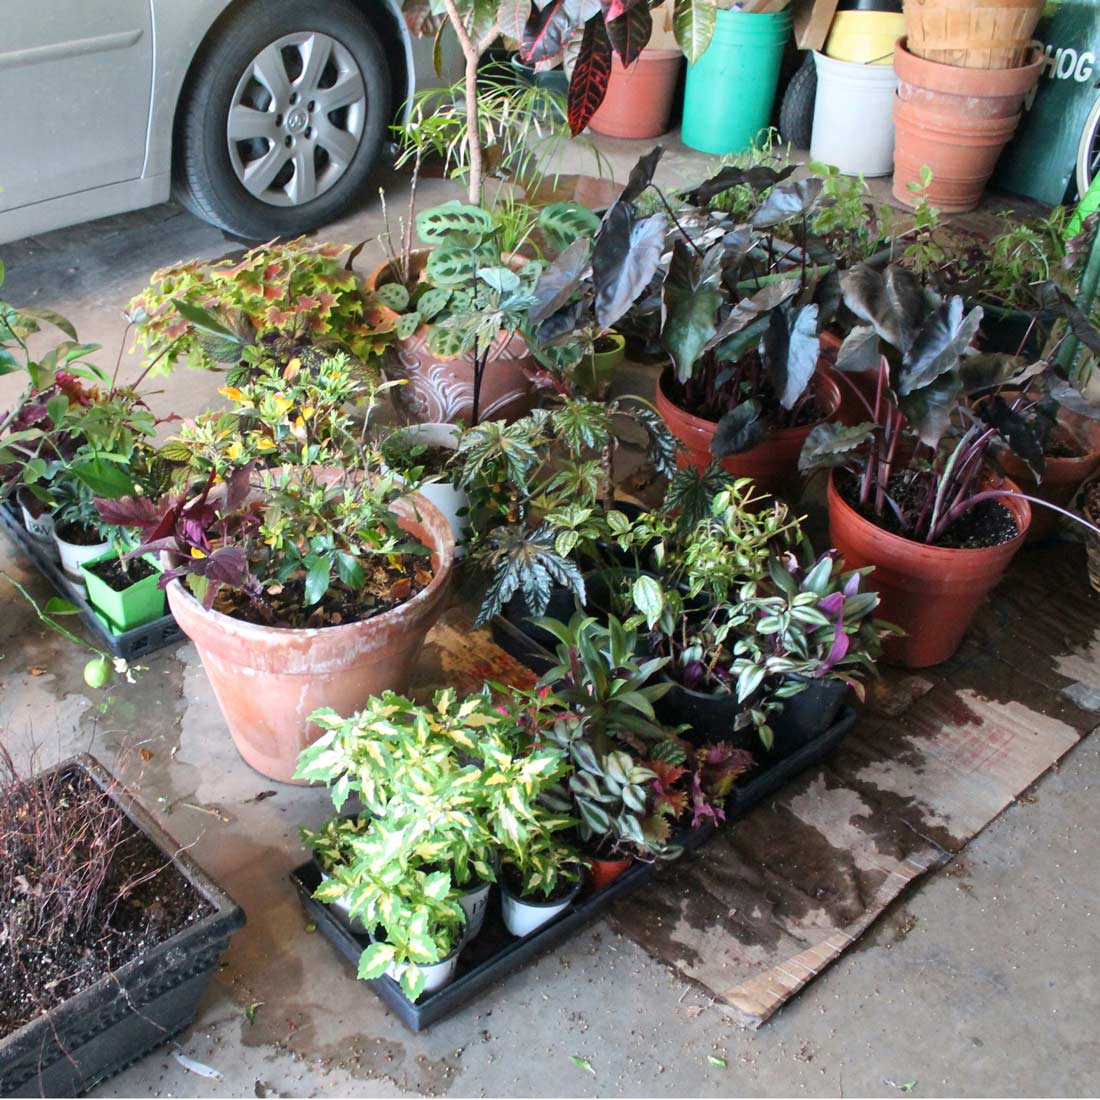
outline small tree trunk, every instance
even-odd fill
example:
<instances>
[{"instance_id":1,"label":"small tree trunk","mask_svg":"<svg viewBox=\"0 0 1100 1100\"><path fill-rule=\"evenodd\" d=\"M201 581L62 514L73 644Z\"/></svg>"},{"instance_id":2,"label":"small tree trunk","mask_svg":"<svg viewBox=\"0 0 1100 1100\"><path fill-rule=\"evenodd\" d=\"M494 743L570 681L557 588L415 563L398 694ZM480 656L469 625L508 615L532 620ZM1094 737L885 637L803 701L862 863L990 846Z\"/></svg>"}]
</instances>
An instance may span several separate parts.
<instances>
[{"instance_id":1,"label":"small tree trunk","mask_svg":"<svg viewBox=\"0 0 1100 1100\"><path fill-rule=\"evenodd\" d=\"M449 19L458 39L465 61L465 78L466 112L470 166L468 186L468 198L471 205L480 205L482 193L483 169L483 153L480 138L477 93L477 68L483 46L472 39L465 26L454 0L444 0Z\"/></svg>"}]
</instances>

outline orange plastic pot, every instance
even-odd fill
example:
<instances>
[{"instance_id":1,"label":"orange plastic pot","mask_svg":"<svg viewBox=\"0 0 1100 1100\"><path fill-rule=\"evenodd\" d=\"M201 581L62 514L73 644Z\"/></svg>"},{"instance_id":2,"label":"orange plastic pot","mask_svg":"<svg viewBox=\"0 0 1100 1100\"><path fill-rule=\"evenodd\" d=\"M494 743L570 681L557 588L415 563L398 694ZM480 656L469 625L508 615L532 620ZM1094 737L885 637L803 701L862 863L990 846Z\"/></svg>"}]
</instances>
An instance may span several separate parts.
<instances>
[{"instance_id":1,"label":"orange plastic pot","mask_svg":"<svg viewBox=\"0 0 1100 1100\"><path fill-rule=\"evenodd\" d=\"M390 380L405 382L390 391L394 405L405 420L412 423L439 423L470 422L473 410L474 362L472 353L444 359L428 348L429 325L421 324L410 337L395 340L384 352L385 373ZM479 419L483 421L503 419L510 422L529 414L538 397L532 378L539 367L522 336L502 331L491 347L482 383L479 406ZM392 268L392 261L387 261L375 269L364 281L366 289L373 290L386 281ZM427 262L430 249L413 251L410 258L413 271L419 273ZM503 260L516 271L527 262L525 256L506 255Z\"/></svg>"},{"instance_id":2,"label":"orange plastic pot","mask_svg":"<svg viewBox=\"0 0 1100 1100\"><path fill-rule=\"evenodd\" d=\"M1025 462L1007 449L999 450L996 457L1006 474L1026 493L1064 508L1068 505L1082 483L1100 469L1100 424L1061 410L1058 419L1058 426L1063 437L1068 437L1083 451L1082 455L1071 457L1046 457L1042 481L1038 482ZM1032 508L1032 521L1026 540L1029 544L1039 542L1053 535L1058 523L1058 512L1037 506Z\"/></svg>"},{"instance_id":3,"label":"orange plastic pot","mask_svg":"<svg viewBox=\"0 0 1100 1100\"><path fill-rule=\"evenodd\" d=\"M881 595L878 617L903 629L907 636L888 639L883 654L888 660L913 668L931 667L948 659L957 650L977 610L1000 579L1024 540L1031 521L1031 509L1025 500L1007 497L1000 500L1011 512L1019 529L1016 537L996 546L972 550L934 547L887 532L860 515L842 498L831 476L828 488L828 506L831 541L850 568L875 566L867 582ZM1018 488L1006 479L1001 484L1008 489Z\"/></svg>"},{"instance_id":4,"label":"orange plastic pot","mask_svg":"<svg viewBox=\"0 0 1100 1100\"><path fill-rule=\"evenodd\" d=\"M906 185L920 181L921 167L927 165L932 171L932 182L925 195L928 202L946 212L972 210L978 203L1003 147L1014 136L1024 97L1037 82L1044 56L1036 50L1029 65L1010 69L975 69L933 62L910 53L903 38L897 42L893 63L900 83L893 111L896 129L893 196L911 206L918 200Z\"/></svg>"},{"instance_id":5,"label":"orange plastic pot","mask_svg":"<svg viewBox=\"0 0 1100 1100\"><path fill-rule=\"evenodd\" d=\"M616 859L603 859L593 857L589 859L589 877L592 893L598 892L609 886L630 868L633 862L632 858Z\"/></svg>"},{"instance_id":6,"label":"orange plastic pot","mask_svg":"<svg viewBox=\"0 0 1100 1100\"><path fill-rule=\"evenodd\" d=\"M434 577L426 587L399 607L364 621L315 629L273 628L246 622L205 608L178 579L167 587L169 606L179 626L195 645L238 752L250 766L273 780L292 784L298 755L321 731L306 719L320 707L329 707L346 716L388 688L402 693L408 687L427 632L442 613L454 562L454 541L447 519L421 495L396 501L393 506L402 528L430 548Z\"/></svg>"},{"instance_id":7,"label":"orange plastic pot","mask_svg":"<svg viewBox=\"0 0 1100 1100\"><path fill-rule=\"evenodd\" d=\"M798 484L798 459L807 436L815 425L811 424L772 431L762 442L742 453L725 457L721 461L721 466L735 477L752 477L761 491L774 495L781 495ZM683 446L676 458L681 468L692 467L703 471L713 460L711 445L718 423L698 417L677 406L666 391L673 375L669 367L662 374L657 388L656 406L670 431ZM836 383L819 371L812 382L819 403L826 411L825 421L833 416L840 405L840 393Z\"/></svg>"},{"instance_id":8,"label":"orange plastic pot","mask_svg":"<svg viewBox=\"0 0 1100 1100\"><path fill-rule=\"evenodd\" d=\"M615 137L636 139L653 138L669 131L674 94L683 58L679 49L644 49L632 65L625 68L617 54L612 55L612 69L603 103L590 120L589 127L594 132Z\"/></svg>"}]
</instances>

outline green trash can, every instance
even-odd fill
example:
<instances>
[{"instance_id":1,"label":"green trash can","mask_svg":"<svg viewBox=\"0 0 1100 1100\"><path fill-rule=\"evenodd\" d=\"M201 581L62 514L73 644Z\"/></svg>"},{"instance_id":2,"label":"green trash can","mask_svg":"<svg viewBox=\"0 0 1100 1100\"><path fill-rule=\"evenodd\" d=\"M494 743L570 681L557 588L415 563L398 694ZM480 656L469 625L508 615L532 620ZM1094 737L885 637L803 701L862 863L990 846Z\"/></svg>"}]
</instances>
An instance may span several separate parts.
<instances>
[{"instance_id":1,"label":"green trash can","mask_svg":"<svg viewBox=\"0 0 1100 1100\"><path fill-rule=\"evenodd\" d=\"M776 13L752 13L718 10L713 37L707 49L695 64L688 66L681 138L685 144L700 151L720 155L743 152L769 127L785 45L791 32L791 12L786 8Z\"/></svg>"}]
</instances>

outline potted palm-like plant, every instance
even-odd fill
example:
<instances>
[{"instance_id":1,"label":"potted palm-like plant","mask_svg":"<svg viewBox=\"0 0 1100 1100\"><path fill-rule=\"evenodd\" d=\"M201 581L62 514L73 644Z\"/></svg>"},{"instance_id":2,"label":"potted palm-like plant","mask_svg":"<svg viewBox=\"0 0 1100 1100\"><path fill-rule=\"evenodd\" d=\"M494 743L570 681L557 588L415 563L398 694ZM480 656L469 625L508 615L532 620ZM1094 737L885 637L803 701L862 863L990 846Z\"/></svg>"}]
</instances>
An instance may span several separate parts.
<instances>
[{"instance_id":1,"label":"potted palm-like plant","mask_svg":"<svg viewBox=\"0 0 1100 1100\"><path fill-rule=\"evenodd\" d=\"M246 761L271 778L290 781L300 749L320 731L307 718L322 703L348 714L373 694L407 685L426 633L441 612L454 558L453 538L445 518L427 501L407 497L404 486L378 470L348 411L350 400L366 400L368 414L378 398L341 352L307 372L299 361L257 360L249 381L223 390L232 404L226 412L204 414L181 431L178 441L189 457L180 490L155 502L144 496L97 502L105 521L140 530L143 539L133 555L162 552L167 568L161 581L178 624L195 642L235 742Z\"/></svg>"},{"instance_id":2,"label":"potted palm-like plant","mask_svg":"<svg viewBox=\"0 0 1100 1100\"><path fill-rule=\"evenodd\" d=\"M980 307L966 313L961 297L945 300L922 287L910 272L890 265L883 274L860 264L842 277L845 304L864 323L853 328L837 355L839 371L874 369L877 381L873 403L862 396L868 419L855 426L823 425L809 435L801 459L804 469L832 467L828 493L831 540L850 566L875 565L872 584L880 593L882 615L907 633L886 643L886 654L914 668L937 664L953 655L979 605L999 579L1026 536L1031 520L1030 503L1046 503L1025 495L986 461L999 430L994 417L989 424L963 398L1027 380L1028 373L1016 358L972 353L971 343L982 319ZM1009 447L1017 446L1017 434L1005 427L1002 440Z\"/></svg>"}]
</instances>

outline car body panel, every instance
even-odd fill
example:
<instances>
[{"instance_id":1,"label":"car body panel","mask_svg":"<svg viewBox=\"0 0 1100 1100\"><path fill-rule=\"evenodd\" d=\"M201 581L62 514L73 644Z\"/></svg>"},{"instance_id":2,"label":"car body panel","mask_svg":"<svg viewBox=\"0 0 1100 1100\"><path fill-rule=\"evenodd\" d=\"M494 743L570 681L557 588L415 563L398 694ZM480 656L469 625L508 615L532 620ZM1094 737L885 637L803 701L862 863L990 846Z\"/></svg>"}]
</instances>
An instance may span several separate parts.
<instances>
[{"instance_id":1,"label":"car body panel","mask_svg":"<svg viewBox=\"0 0 1100 1100\"><path fill-rule=\"evenodd\" d=\"M19 6L18 15L3 19L4 31L0 48L0 101L6 105L0 180L0 210L11 209L140 177L144 168L153 63L153 33L150 0L0 0L0 9Z\"/></svg>"},{"instance_id":2,"label":"car body panel","mask_svg":"<svg viewBox=\"0 0 1100 1100\"><path fill-rule=\"evenodd\" d=\"M174 119L187 76L198 50L232 0L0 0L0 103L20 105L17 110L6 110L5 134L0 140L0 243L165 201L170 197ZM414 49L397 0L358 0L375 4L388 20L390 36L402 44L409 95L425 65L425 51Z\"/></svg>"}]
</instances>

